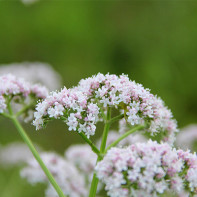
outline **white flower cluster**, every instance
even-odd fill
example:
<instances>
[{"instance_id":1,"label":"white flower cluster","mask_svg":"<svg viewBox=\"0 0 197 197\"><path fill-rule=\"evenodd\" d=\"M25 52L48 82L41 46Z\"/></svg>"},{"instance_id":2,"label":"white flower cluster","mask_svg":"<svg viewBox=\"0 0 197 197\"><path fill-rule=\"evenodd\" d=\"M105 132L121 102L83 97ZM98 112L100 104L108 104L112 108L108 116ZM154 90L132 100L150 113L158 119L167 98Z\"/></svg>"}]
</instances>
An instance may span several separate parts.
<instances>
[{"instance_id":1,"label":"white flower cluster","mask_svg":"<svg viewBox=\"0 0 197 197\"><path fill-rule=\"evenodd\" d=\"M61 188L65 196L76 197L83 197L87 196L87 191L85 187L85 181L75 166L71 163L67 161L62 157L54 153L42 153L41 156L42 159L45 164L54 177ZM48 187L45 193L47 197L58 197L58 195L54 189L50 184L48 181L46 176L35 159L32 159L28 161L28 166L24 168L21 172L21 175L23 178L27 178L28 181L33 184L41 182L46 183L48 183Z\"/></svg>"},{"instance_id":2,"label":"white flower cluster","mask_svg":"<svg viewBox=\"0 0 197 197\"><path fill-rule=\"evenodd\" d=\"M102 161L97 164L96 168L97 176L102 182L106 184L105 188L107 191L109 196L114 197L142 197L146 196L147 197L158 196L166 191L170 191L178 195L187 191L188 197L190 193L196 193L197 183L197 159L196 154L192 154L181 150L172 149L169 145L165 143L161 144L152 141L148 141L148 143L137 143L128 147L123 149L119 148L113 148L109 150L107 154Z\"/></svg>"},{"instance_id":3,"label":"white flower cluster","mask_svg":"<svg viewBox=\"0 0 197 197\"><path fill-rule=\"evenodd\" d=\"M21 78L17 78L16 76L9 74L8 74L0 77L0 113L2 113L6 111L7 105L7 101L10 100L15 106L13 107L18 109L17 110L23 106L27 105L33 100L35 103L37 99L43 99L48 95L48 91L46 88L46 87L38 85L39 84L33 84L33 85L27 82L23 79Z\"/></svg>"},{"instance_id":4,"label":"white flower cluster","mask_svg":"<svg viewBox=\"0 0 197 197\"><path fill-rule=\"evenodd\" d=\"M191 124L193 125L190 125L182 129L181 130L179 134L178 133L176 142L177 146L185 150L189 149L192 150L194 149L194 146L197 141L197 125L195 124Z\"/></svg>"},{"instance_id":5,"label":"white flower cluster","mask_svg":"<svg viewBox=\"0 0 197 197\"><path fill-rule=\"evenodd\" d=\"M0 96L0 113L3 113L6 108L6 102L3 96Z\"/></svg>"},{"instance_id":6,"label":"white flower cluster","mask_svg":"<svg viewBox=\"0 0 197 197\"><path fill-rule=\"evenodd\" d=\"M4 64L0 65L0 75L4 75L9 73L19 78L22 78L33 84L36 83L38 83L45 86L50 90L55 90L61 87L61 77L50 65L46 63L36 62L20 62L22 63L18 63ZM28 2L32 0L26 0ZM31 1L36 1L34 0L33 0Z\"/></svg>"},{"instance_id":7,"label":"white flower cluster","mask_svg":"<svg viewBox=\"0 0 197 197\"><path fill-rule=\"evenodd\" d=\"M31 152L28 148L26 144L19 142L14 142L4 146L0 146L0 165L7 168L8 167L12 167L26 163L27 160L33 157L32 153Z\"/></svg>"},{"instance_id":8,"label":"white flower cluster","mask_svg":"<svg viewBox=\"0 0 197 197\"><path fill-rule=\"evenodd\" d=\"M60 118L60 117L65 121L69 128L69 130L72 130L80 132L82 131L89 137L90 135L94 135L96 127L95 125L99 119L98 117L99 113L99 110L98 105L90 102L87 102L87 96L82 93L82 92L71 89L68 89L64 88L63 90L57 93L56 92L52 92L45 100L39 103L38 104L36 108L37 112L35 112L34 117L35 115L35 119L33 122L37 129L40 129L43 125L45 120L48 119L56 118Z\"/></svg>"},{"instance_id":9,"label":"white flower cluster","mask_svg":"<svg viewBox=\"0 0 197 197\"><path fill-rule=\"evenodd\" d=\"M92 178L92 174L94 170L94 167L96 163L97 156L91 149L89 145L83 144L85 145L80 144L78 145L73 145L66 150L65 153L65 158L70 162L74 164L85 176L89 176L89 174Z\"/></svg>"},{"instance_id":10,"label":"white flower cluster","mask_svg":"<svg viewBox=\"0 0 197 197\"><path fill-rule=\"evenodd\" d=\"M80 175L83 176L86 184L86 188L90 188L91 183L94 171L94 168L96 164L97 156L91 149L89 145L83 144L79 144L77 145L73 145L66 150L65 153L65 157L67 161L68 161L79 170ZM101 185L100 185L97 191L100 191L101 187Z\"/></svg>"},{"instance_id":11,"label":"white flower cluster","mask_svg":"<svg viewBox=\"0 0 197 197\"><path fill-rule=\"evenodd\" d=\"M119 76L113 75L104 75L99 73L98 75L80 81L78 86L68 90L65 88L59 93L54 92L41 103L38 103L37 107L37 111L35 114L35 118L34 125L39 129L44 125L45 121L51 118L64 118L70 130L76 130L80 132L83 131L87 136L94 135L97 121L99 120L99 113L102 111L106 111L106 107L113 107L119 109L121 113L123 109L126 117L126 121L131 125L142 124L148 123L149 127L148 131L154 134L160 131L167 131L168 135L165 140L168 141L173 142L174 138L174 134L178 131L176 121L172 117L172 113L164 105L162 100L151 94L148 89L144 89L142 85L138 84L133 81L130 81L128 77L124 75Z\"/></svg>"}]
</instances>

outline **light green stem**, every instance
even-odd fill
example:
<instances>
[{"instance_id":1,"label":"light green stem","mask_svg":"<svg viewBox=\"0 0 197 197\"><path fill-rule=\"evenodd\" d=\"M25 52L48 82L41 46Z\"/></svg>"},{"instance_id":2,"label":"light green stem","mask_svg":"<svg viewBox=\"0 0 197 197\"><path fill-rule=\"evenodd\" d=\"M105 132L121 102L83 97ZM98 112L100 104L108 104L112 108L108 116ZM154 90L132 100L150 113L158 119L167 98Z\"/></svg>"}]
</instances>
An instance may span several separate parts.
<instances>
[{"instance_id":1,"label":"light green stem","mask_svg":"<svg viewBox=\"0 0 197 197\"><path fill-rule=\"evenodd\" d=\"M86 135L82 132L78 132L79 135L89 144L92 149L92 151L98 155L99 156L100 156L100 152L90 139L88 139Z\"/></svg>"},{"instance_id":2,"label":"light green stem","mask_svg":"<svg viewBox=\"0 0 197 197\"><path fill-rule=\"evenodd\" d=\"M15 116L11 116L13 117L11 119L14 124L16 128L27 145L31 151L37 161L47 177L52 185L53 185L54 188L57 192L59 196L60 197L65 197L61 189L57 183L56 182L52 175L45 165L42 160L30 139L24 130Z\"/></svg>"},{"instance_id":3,"label":"light green stem","mask_svg":"<svg viewBox=\"0 0 197 197\"><path fill-rule=\"evenodd\" d=\"M144 129L146 127L143 125L139 125L135 127L125 133L119 138L107 147L106 151L105 152L105 153L111 148L115 146L121 141L131 134L138 130Z\"/></svg>"},{"instance_id":4,"label":"light green stem","mask_svg":"<svg viewBox=\"0 0 197 197\"><path fill-rule=\"evenodd\" d=\"M11 105L11 98L8 98L7 101L7 107L9 114L6 113L2 114L3 116L8 118L12 121L16 128L19 133L24 141L27 145L35 158L44 172L50 182L56 191L58 193L59 197L65 197L61 189L55 180L53 176L45 165L34 146L32 142L21 125L17 118L20 114L20 111L18 114L14 115ZM26 110L26 107L23 109Z\"/></svg>"},{"instance_id":5,"label":"light green stem","mask_svg":"<svg viewBox=\"0 0 197 197\"><path fill-rule=\"evenodd\" d=\"M110 126L111 113L111 109L109 107L107 110L107 114L104 130L102 139L100 149L100 154L103 155L105 151L106 143L109 130ZM99 180L98 179L95 172L94 173L92 181L90 190L89 195L89 197L95 197L96 195L97 188ZM98 157L97 160L97 162L102 160L102 157Z\"/></svg>"},{"instance_id":6,"label":"light green stem","mask_svg":"<svg viewBox=\"0 0 197 197\"><path fill-rule=\"evenodd\" d=\"M124 116L124 114L121 114L111 119L109 122L111 124L116 121L122 119Z\"/></svg>"}]
</instances>

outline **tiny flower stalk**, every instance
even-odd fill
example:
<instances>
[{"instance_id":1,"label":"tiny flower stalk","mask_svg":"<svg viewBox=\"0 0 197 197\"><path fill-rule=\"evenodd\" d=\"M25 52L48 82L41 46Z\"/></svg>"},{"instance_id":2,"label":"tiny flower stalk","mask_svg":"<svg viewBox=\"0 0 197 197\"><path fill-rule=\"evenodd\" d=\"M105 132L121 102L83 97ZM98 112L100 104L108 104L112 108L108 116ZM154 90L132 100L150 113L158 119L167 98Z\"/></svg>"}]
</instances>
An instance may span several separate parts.
<instances>
[{"instance_id":1,"label":"tiny flower stalk","mask_svg":"<svg viewBox=\"0 0 197 197\"><path fill-rule=\"evenodd\" d=\"M136 131L138 131L143 129L147 126L141 125L139 125L133 128L127 132L125 133L115 141L108 146L105 151L105 153L110 149L113 147L114 147L121 141Z\"/></svg>"},{"instance_id":2,"label":"tiny flower stalk","mask_svg":"<svg viewBox=\"0 0 197 197\"><path fill-rule=\"evenodd\" d=\"M97 154L99 158L100 156L101 158L101 156L100 152L90 139L88 139L86 135L82 132L78 132L78 133L90 146L93 152Z\"/></svg>"},{"instance_id":3,"label":"tiny flower stalk","mask_svg":"<svg viewBox=\"0 0 197 197\"><path fill-rule=\"evenodd\" d=\"M103 154L105 153L105 150L107 139L108 134L110 126L111 112L111 108L109 108L107 109L107 113L104 129L102 139L100 147L100 153ZM96 173L94 171L94 173L90 189L89 196L90 197L95 197L96 195L97 188L99 180L97 177ZM102 160L102 157L98 157L97 159L97 163L98 162Z\"/></svg>"}]
</instances>

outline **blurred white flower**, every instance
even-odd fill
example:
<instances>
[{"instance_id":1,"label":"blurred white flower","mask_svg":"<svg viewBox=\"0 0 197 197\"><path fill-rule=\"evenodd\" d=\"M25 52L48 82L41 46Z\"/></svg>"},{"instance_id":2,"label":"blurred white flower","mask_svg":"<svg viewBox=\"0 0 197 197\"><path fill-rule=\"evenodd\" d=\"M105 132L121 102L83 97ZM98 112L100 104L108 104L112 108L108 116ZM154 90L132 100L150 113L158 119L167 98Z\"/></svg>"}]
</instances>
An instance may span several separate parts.
<instances>
[{"instance_id":1,"label":"blurred white flower","mask_svg":"<svg viewBox=\"0 0 197 197\"><path fill-rule=\"evenodd\" d=\"M17 77L23 78L29 82L34 83L40 83L40 84L45 86L50 90L55 90L61 87L61 81L62 81L61 77L52 67L52 66L46 63L36 62L21 62L23 63L18 63L4 64L0 65L0 75L2 75L10 73L16 76ZM22 0L25 1L36 1L34 0Z\"/></svg>"},{"instance_id":2,"label":"blurred white flower","mask_svg":"<svg viewBox=\"0 0 197 197\"><path fill-rule=\"evenodd\" d=\"M25 162L33 157L33 156L31 152L25 143L19 142L14 142L4 146L1 145L0 148L0 165L2 165L4 167L10 167L19 166L25 163L27 163ZM39 149L40 149L37 145L35 146Z\"/></svg>"},{"instance_id":3,"label":"blurred white flower","mask_svg":"<svg viewBox=\"0 0 197 197\"><path fill-rule=\"evenodd\" d=\"M22 3L26 5L30 5L35 3L36 2L40 0L21 0Z\"/></svg>"},{"instance_id":4,"label":"blurred white flower","mask_svg":"<svg viewBox=\"0 0 197 197\"><path fill-rule=\"evenodd\" d=\"M80 174L78 170L73 164L69 162L64 158L54 153L53 153L46 152L41 154L41 157L43 161L49 170L52 174L66 196L75 197L83 197L87 196L87 194L88 190L86 190L84 177ZM28 166L24 168L21 172L21 176L25 178L27 178L28 182L32 183L33 184L41 182L49 184L45 193L47 197L58 197L58 194L50 184L46 176L35 159L33 158L30 160L28 160Z\"/></svg>"},{"instance_id":5,"label":"blurred white flower","mask_svg":"<svg viewBox=\"0 0 197 197\"><path fill-rule=\"evenodd\" d=\"M176 142L177 146L185 150L190 149L192 150L194 147L193 147L195 142L197 142L197 124L192 124L190 125L189 125L183 128L177 136L177 140Z\"/></svg>"}]
</instances>

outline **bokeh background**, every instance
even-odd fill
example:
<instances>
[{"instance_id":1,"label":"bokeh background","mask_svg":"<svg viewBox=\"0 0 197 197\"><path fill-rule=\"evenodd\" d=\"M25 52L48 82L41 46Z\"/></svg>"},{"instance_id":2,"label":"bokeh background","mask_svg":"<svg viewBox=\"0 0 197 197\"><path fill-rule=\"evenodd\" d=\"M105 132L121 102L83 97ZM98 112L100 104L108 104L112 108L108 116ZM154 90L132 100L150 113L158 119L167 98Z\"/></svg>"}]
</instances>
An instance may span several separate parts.
<instances>
[{"instance_id":1,"label":"bokeh background","mask_svg":"<svg viewBox=\"0 0 197 197\"><path fill-rule=\"evenodd\" d=\"M197 2L195 1L118 1L85 1L41 0L31 5L26 5L19 1L2 0L0 3L0 64L7 64L15 62L34 61L46 62L52 65L56 71L60 73L63 79L63 85L70 87L77 84L80 79L90 76L99 72L103 73L128 74L131 79L143 84L146 87L151 89L153 93L158 95L162 98L172 111L178 122L180 128L192 123L197 123L197 9ZM45 130L35 131L34 127L30 125L24 125L33 141L38 144L46 150L53 150L63 155L65 148L74 143L84 143L75 132L68 132L67 127L59 121L51 122ZM7 170L0 168L0 196L3 197L44 197L44 185L30 186L26 181L21 179L19 175L19 169L14 168ZM10 122L0 117L0 144L4 145L14 141L21 141L20 137ZM97 137L101 135L101 132L97 132Z\"/></svg>"}]
</instances>

